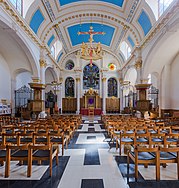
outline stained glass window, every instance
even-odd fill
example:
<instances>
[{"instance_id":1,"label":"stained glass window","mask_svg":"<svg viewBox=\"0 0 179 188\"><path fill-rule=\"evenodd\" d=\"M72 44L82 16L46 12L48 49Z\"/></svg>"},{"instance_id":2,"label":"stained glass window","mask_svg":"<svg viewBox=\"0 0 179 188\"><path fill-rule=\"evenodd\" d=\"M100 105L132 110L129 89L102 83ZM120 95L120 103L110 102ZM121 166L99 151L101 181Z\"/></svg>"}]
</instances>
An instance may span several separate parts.
<instances>
[{"instance_id":1,"label":"stained glass window","mask_svg":"<svg viewBox=\"0 0 179 188\"><path fill-rule=\"evenodd\" d=\"M68 70L72 70L74 67L74 62L71 60L67 61L67 62L65 66L65 69Z\"/></svg>"},{"instance_id":2,"label":"stained glass window","mask_svg":"<svg viewBox=\"0 0 179 188\"><path fill-rule=\"evenodd\" d=\"M65 82L65 97L74 97L74 79L72 77L68 77Z\"/></svg>"},{"instance_id":3,"label":"stained glass window","mask_svg":"<svg viewBox=\"0 0 179 188\"><path fill-rule=\"evenodd\" d=\"M108 66L109 69L113 71L114 70L116 70L116 65L113 63L109 63Z\"/></svg>"},{"instance_id":4,"label":"stained glass window","mask_svg":"<svg viewBox=\"0 0 179 188\"><path fill-rule=\"evenodd\" d=\"M111 96L117 97L117 83L116 79L112 78L111 78L109 79L108 80L108 97L113 97Z\"/></svg>"},{"instance_id":5,"label":"stained glass window","mask_svg":"<svg viewBox=\"0 0 179 188\"><path fill-rule=\"evenodd\" d=\"M95 65L93 63L93 66L89 66L91 65L89 64L85 66L83 72L83 89L87 89L91 88L95 89L99 89L99 77L100 79L99 68Z\"/></svg>"}]
</instances>

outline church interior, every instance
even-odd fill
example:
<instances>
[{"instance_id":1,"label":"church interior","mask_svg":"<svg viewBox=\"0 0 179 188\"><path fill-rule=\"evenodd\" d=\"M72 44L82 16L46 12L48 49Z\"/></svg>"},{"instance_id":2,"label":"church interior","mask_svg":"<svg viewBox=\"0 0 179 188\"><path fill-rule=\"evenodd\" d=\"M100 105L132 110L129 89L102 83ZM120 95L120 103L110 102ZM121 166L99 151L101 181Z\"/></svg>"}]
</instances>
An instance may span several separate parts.
<instances>
[{"instance_id":1,"label":"church interior","mask_svg":"<svg viewBox=\"0 0 179 188\"><path fill-rule=\"evenodd\" d=\"M49 0L0 0L0 188L7 188L23 187L30 188L42 187L47 188L130 188L175 188L179 187L179 94L178 74L179 66L179 0Z\"/></svg>"}]
</instances>

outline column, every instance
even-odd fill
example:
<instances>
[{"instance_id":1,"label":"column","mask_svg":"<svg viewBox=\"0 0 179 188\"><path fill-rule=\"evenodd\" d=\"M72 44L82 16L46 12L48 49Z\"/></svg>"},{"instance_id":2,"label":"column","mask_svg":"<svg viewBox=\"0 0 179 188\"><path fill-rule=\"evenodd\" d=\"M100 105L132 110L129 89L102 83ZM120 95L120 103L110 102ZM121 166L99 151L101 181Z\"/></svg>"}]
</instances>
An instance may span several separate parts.
<instances>
[{"instance_id":1,"label":"column","mask_svg":"<svg viewBox=\"0 0 179 188\"><path fill-rule=\"evenodd\" d=\"M120 105L120 112L124 110L123 99L123 90L122 86L123 82L123 78L119 78L120 88L119 86L119 91Z\"/></svg>"},{"instance_id":2,"label":"column","mask_svg":"<svg viewBox=\"0 0 179 188\"><path fill-rule=\"evenodd\" d=\"M165 65L161 77L162 83L161 81L160 97L158 98L162 99L160 101L160 106L162 110L169 109L171 109L171 83L170 84L171 80L171 69L170 65Z\"/></svg>"},{"instance_id":3,"label":"column","mask_svg":"<svg viewBox=\"0 0 179 188\"><path fill-rule=\"evenodd\" d=\"M59 83L57 95L57 104L59 109L59 113L62 114L62 86L63 78L60 78L59 81Z\"/></svg>"},{"instance_id":4,"label":"column","mask_svg":"<svg viewBox=\"0 0 179 188\"><path fill-rule=\"evenodd\" d=\"M45 84L45 75L46 65L47 65L45 60L44 59L40 59L39 61L40 65L40 76L41 84ZM42 100L45 100L45 90L43 90L42 93Z\"/></svg>"},{"instance_id":5,"label":"column","mask_svg":"<svg viewBox=\"0 0 179 188\"><path fill-rule=\"evenodd\" d=\"M106 93L107 95L106 86L106 79L104 76L102 79L102 95L103 101L102 99L103 103L103 114L106 114Z\"/></svg>"},{"instance_id":6,"label":"column","mask_svg":"<svg viewBox=\"0 0 179 188\"><path fill-rule=\"evenodd\" d=\"M15 111L15 97L16 83L16 79L11 79L11 112L14 117Z\"/></svg>"},{"instance_id":7,"label":"column","mask_svg":"<svg viewBox=\"0 0 179 188\"><path fill-rule=\"evenodd\" d=\"M140 47L136 47L135 58L135 66L137 73L137 77L136 84L140 84L142 79L142 58L141 51Z\"/></svg>"},{"instance_id":8,"label":"column","mask_svg":"<svg viewBox=\"0 0 179 188\"><path fill-rule=\"evenodd\" d=\"M79 77L77 78L76 79L76 90L77 104L77 109L76 114L80 114L80 96L81 92L80 85L80 77Z\"/></svg>"}]
</instances>

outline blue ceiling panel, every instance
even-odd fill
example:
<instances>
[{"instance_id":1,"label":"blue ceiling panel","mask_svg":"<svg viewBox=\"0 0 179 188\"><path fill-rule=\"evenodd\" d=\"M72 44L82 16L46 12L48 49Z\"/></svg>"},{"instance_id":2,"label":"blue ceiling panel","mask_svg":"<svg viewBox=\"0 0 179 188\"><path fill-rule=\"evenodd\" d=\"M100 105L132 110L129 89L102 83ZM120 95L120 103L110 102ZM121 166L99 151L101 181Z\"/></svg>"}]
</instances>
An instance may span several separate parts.
<instances>
[{"instance_id":1,"label":"blue ceiling panel","mask_svg":"<svg viewBox=\"0 0 179 188\"><path fill-rule=\"evenodd\" d=\"M151 21L150 21L149 17L143 9L142 13L141 13L139 18L138 21L141 26L143 30L145 35L147 35L147 34L150 30L152 27Z\"/></svg>"},{"instance_id":2,"label":"blue ceiling panel","mask_svg":"<svg viewBox=\"0 0 179 188\"><path fill-rule=\"evenodd\" d=\"M128 38L127 38L132 47L136 46L135 45L131 37L129 35Z\"/></svg>"},{"instance_id":3,"label":"blue ceiling panel","mask_svg":"<svg viewBox=\"0 0 179 188\"><path fill-rule=\"evenodd\" d=\"M38 9L34 14L30 22L30 26L33 31L37 34L37 32L40 26L44 20L44 18L40 10Z\"/></svg>"},{"instance_id":4,"label":"blue ceiling panel","mask_svg":"<svg viewBox=\"0 0 179 188\"><path fill-rule=\"evenodd\" d=\"M93 1L100 1L110 3L115 5L121 7L123 6L124 0L90 0ZM85 0L59 0L60 5L62 6L70 3L82 1L87 1Z\"/></svg>"},{"instance_id":5,"label":"blue ceiling panel","mask_svg":"<svg viewBox=\"0 0 179 188\"><path fill-rule=\"evenodd\" d=\"M74 46L82 43L83 42L89 42L89 35L80 35L76 34L80 31L82 32L82 31L86 32L89 31L91 25L93 26L93 30L96 32L105 32L105 35L94 35L94 37L93 38L96 43L100 42L105 45L109 46L111 45L111 41L113 37L115 29L115 28L112 27L107 25L103 25L96 23L86 23L81 25L79 24L72 26L68 27L68 31L71 41L72 46Z\"/></svg>"},{"instance_id":6,"label":"blue ceiling panel","mask_svg":"<svg viewBox=\"0 0 179 188\"><path fill-rule=\"evenodd\" d=\"M49 46L50 46L52 42L55 38L55 36L53 34L48 41L47 44Z\"/></svg>"}]
</instances>

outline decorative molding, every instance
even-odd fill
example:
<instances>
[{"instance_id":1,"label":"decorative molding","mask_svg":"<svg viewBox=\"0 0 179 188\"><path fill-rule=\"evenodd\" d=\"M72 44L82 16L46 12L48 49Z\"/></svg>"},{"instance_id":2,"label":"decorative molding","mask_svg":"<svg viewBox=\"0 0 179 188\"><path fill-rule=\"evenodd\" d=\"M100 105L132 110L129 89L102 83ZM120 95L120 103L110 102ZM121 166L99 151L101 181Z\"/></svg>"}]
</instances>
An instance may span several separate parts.
<instances>
[{"instance_id":1,"label":"decorative molding","mask_svg":"<svg viewBox=\"0 0 179 188\"><path fill-rule=\"evenodd\" d=\"M126 20L127 23L130 23L135 12L137 6L139 2L139 0L135 0L130 11L129 10L129 14ZM127 31L128 31L129 27L124 26L122 31L119 37L119 39L116 45L114 50L118 50L117 49L119 46L123 38ZM131 33L135 36L136 41L137 44L139 42L136 35L135 34L135 32L131 29L130 28Z\"/></svg>"},{"instance_id":2,"label":"decorative molding","mask_svg":"<svg viewBox=\"0 0 179 188\"><path fill-rule=\"evenodd\" d=\"M127 17L126 21L121 21L121 19L117 19L116 17L110 16L106 14L92 13L88 12L90 13L83 13L75 14L72 16L65 17L60 20L57 24L51 26L46 33L44 38L43 41L44 41L52 29L52 28L57 27L57 26L63 24L61 23L65 23L65 22L75 18L80 18L85 17L83 18L91 17L89 18L94 17L99 17L104 19L104 18L109 20L112 21L116 22L116 23L121 25L122 26L124 31L130 30L132 35L134 38L136 43L140 42L139 41L135 31L133 29L129 23L130 19L128 18ZM130 17L132 12L131 12L128 17ZM135 0L138 1L140 0Z\"/></svg>"},{"instance_id":3,"label":"decorative molding","mask_svg":"<svg viewBox=\"0 0 179 188\"><path fill-rule=\"evenodd\" d=\"M32 79L33 83L40 83L41 81L39 77L33 77Z\"/></svg>"},{"instance_id":4,"label":"decorative molding","mask_svg":"<svg viewBox=\"0 0 179 188\"><path fill-rule=\"evenodd\" d=\"M57 24L55 25L53 26L55 27L53 27L56 32L57 35L60 41L62 42L64 51L66 52L64 53L68 53L69 51L66 44L65 40L60 29L59 25ZM44 4L46 10L49 17L52 22L55 22L56 20L55 14L54 14L51 6L49 1L47 0L43 0L43 4ZM43 42L44 42L46 38L44 38Z\"/></svg>"}]
</instances>

